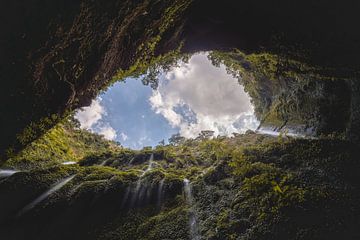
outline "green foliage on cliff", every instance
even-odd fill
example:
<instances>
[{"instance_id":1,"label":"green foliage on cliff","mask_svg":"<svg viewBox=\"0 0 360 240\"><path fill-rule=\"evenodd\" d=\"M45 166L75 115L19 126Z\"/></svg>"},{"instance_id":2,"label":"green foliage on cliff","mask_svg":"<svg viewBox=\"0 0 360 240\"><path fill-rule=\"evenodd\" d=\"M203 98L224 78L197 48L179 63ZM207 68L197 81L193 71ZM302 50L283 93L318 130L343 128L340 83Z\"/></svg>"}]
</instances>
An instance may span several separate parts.
<instances>
[{"instance_id":1,"label":"green foliage on cliff","mask_svg":"<svg viewBox=\"0 0 360 240\"><path fill-rule=\"evenodd\" d=\"M120 151L121 147L114 142L106 140L101 136L79 128L77 121L71 117L62 121L41 137L34 141L19 153L8 160L4 165L6 167L10 167L23 169L23 168L27 169L33 167L44 167L45 165L58 164L64 162L68 162L72 161L76 162L91 154L106 152L113 152Z\"/></svg>"},{"instance_id":2,"label":"green foliage on cliff","mask_svg":"<svg viewBox=\"0 0 360 240\"><path fill-rule=\"evenodd\" d=\"M0 181L0 203L0 223L7 221L7 225L0 225L0 233L9 238L25 239L22 233L26 233L26 239L74 239L106 240L119 239L188 239L190 231L190 215L194 212L201 239L221 240L226 239L258 240L263 239L297 239L302 240L315 239L355 239L359 236L360 210L358 204L360 197L358 173L360 169L358 147L347 141L329 138L319 139L294 139L287 137L273 137L250 132L229 138L222 137L210 139L186 139L181 144L160 146L138 150L121 148L93 134L74 129L74 123L67 122L55 128L17 157L9 161L9 166L17 166L24 170ZM21 209L64 178L75 175L70 182L28 211L15 218ZM189 206L184 193L184 177L191 181L193 205ZM59 165L65 156L78 161L78 165Z\"/></svg>"},{"instance_id":3,"label":"green foliage on cliff","mask_svg":"<svg viewBox=\"0 0 360 240\"><path fill-rule=\"evenodd\" d=\"M341 237L351 239L358 234L353 219L358 223L359 209L356 207L359 195L356 173L360 166L356 158L358 151L355 146L347 142L335 140L293 140L282 142L275 142L268 145L255 146L235 152L231 165L238 180L242 183L238 197L234 200L232 211L248 219L250 226L243 239L333 239Z\"/></svg>"},{"instance_id":4,"label":"green foliage on cliff","mask_svg":"<svg viewBox=\"0 0 360 240\"><path fill-rule=\"evenodd\" d=\"M163 14L153 24L157 27L153 28L146 28L143 34L146 41L141 42L136 48L135 53L131 60L133 64L128 68L122 68L118 70L114 76L112 76L112 80L106 87L117 81L126 79L128 77L137 77L144 75L143 83L149 85L153 88L157 88L157 78L161 71L168 71L171 67L176 66L179 61L186 61L190 55L181 53L183 42L177 42L174 49L168 49L168 52L164 53L160 46L165 43L164 36L167 32L173 28L175 28L184 12L192 2L191 0L177 0L168 4L164 4L165 9ZM143 28L143 25L139 26L136 24L145 24L142 22L135 22L134 28ZM175 32L174 35L179 34L179 32Z\"/></svg>"},{"instance_id":5,"label":"green foliage on cliff","mask_svg":"<svg viewBox=\"0 0 360 240\"><path fill-rule=\"evenodd\" d=\"M346 130L350 114L350 85L349 76L343 75L343 73L336 73L335 69L310 66L302 62L278 55L269 53L256 53L247 55L235 49L236 50L226 52L222 51L215 51L210 53L209 58L215 66L225 65L228 73L237 78L251 98L255 108L255 113L263 126L281 129L285 127L302 131L309 129L318 134L323 133L328 134L333 132L344 133ZM339 89L338 93L332 90Z\"/></svg>"},{"instance_id":6,"label":"green foliage on cliff","mask_svg":"<svg viewBox=\"0 0 360 240\"><path fill-rule=\"evenodd\" d=\"M89 104L92 99L115 81L122 80L127 76L147 73L149 68L149 77L144 82L153 86L154 75L158 72L158 66L171 64L169 56L178 55L182 45L180 37L184 21L184 13L193 0L160 1L156 0L134 1L129 0L100 2L96 1L61 1L50 5L45 1L36 2L30 1L20 4L12 4L8 6L11 11L20 10L23 21L11 14L5 16L13 20L14 28L6 28L9 32L4 39L5 43L1 45L3 51L1 57L4 72L2 76L5 80L1 90L3 102L7 102L1 109L1 124L7 126L3 132L3 138L0 142L0 163L13 154L17 153L39 137L66 117L68 113L79 107Z\"/></svg>"}]
</instances>

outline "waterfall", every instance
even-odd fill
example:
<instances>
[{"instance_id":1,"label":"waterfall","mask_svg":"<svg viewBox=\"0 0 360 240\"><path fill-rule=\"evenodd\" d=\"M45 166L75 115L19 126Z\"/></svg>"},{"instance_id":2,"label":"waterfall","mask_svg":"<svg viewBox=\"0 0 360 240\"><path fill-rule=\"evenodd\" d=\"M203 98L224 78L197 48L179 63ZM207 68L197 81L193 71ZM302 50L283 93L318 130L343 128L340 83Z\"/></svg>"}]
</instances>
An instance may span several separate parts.
<instances>
[{"instance_id":1,"label":"waterfall","mask_svg":"<svg viewBox=\"0 0 360 240\"><path fill-rule=\"evenodd\" d=\"M308 137L305 134L292 132L283 132L275 131L270 129L264 128L260 128L254 132L258 133L273 136L281 136L279 135L283 134L283 136L287 136L297 138L303 138Z\"/></svg>"},{"instance_id":2,"label":"waterfall","mask_svg":"<svg viewBox=\"0 0 360 240\"><path fill-rule=\"evenodd\" d=\"M138 197L137 199L139 203L142 203L144 201L144 197L147 190L148 188L149 190L149 187L147 183L143 184L141 184L141 187L139 192L138 193Z\"/></svg>"},{"instance_id":3,"label":"waterfall","mask_svg":"<svg viewBox=\"0 0 360 240\"><path fill-rule=\"evenodd\" d=\"M131 199L130 202L130 208L133 208L135 204L136 203L138 198L138 194L140 190L141 186L141 179L140 177L136 183L136 186L133 192L132 193Z\"/></svg>"},{"instance_id":4,"label":"waterfall","mask_svg":"<svg viewBox=\"0 0 360 240\"><path fill-rule=\"evenodd\" d=\"M121 205L121 209L123 209L125 206L129 197L131 189L130 186L128 186L125 191L125 193L123 197Z\"/></svg>"},{"instance_id":5,"label":"waterfall","mask_svg":"<svg viewBox=\"0 0 360 240\"><path fill-rule=\"evenodd\" d=\"M159 183L158 187L157 198L157 207L160 211L162 202L163 194L163 185L164 187L165 178L163 178Z\"/></svg>"},{"instance_id":6,"label":"waterfall","mask_svg":"<svg viewBox=\"0 0 360 240\"><path fill-rule=\"evenodd\" d=\"M149 204L149 203L151 200L152 191L154 188L154 184L153 181L150 185L150 187L147 186L146 194L145 199L145 204Z\"/></svg>"},{"instance_id":7,"label":"waterfall","mask_svg":"<svg viewBox=\"0 0 360 240\"><path fill-rule=\"evenodd\" d=\"M14 170L2 169L0 169L0 179L9 177L18 172L19 171Z\"/></svg>"},{"instance_id":8,"label":"waterfall","mask_svg":"<svg viewBox=\"0 0 360 240\"><path fill-rule=\"evenodd\" d=\"M145 171L142 172L136 183L136 185L133 193L132 194L130 205L130 208L132 208L142 197L146 188L145 186L142 186L142 181L147 172L151 171L153 168L153 154L151 154L148 166Z\"/></svg>"},{"instance_id":9,"label":"waterfall","mask_svg":"<svg viewBox=\"0 0 360 240\"><path fill-rule=\"evenodd\" d=\"M105 166L107 164L108 160L104 160L100 165L101 166Z\"/></svg>"},{"instance_id":10,"label":"waterfall","mask_svg":"<svg viewBox=\"0 0 360 240\"><path fill-rule=\"evenodd\" d=\"M187 204L189 207L189 215L190 235L190 239L193 240L199 240L201 239L198 228L195 211L193 205L193 201L192 188L191 184L189 180L185 178L183 181L184 183L184 191Z\"/></svg>"},{"instance_id":11,"label":"waterfall","mask_svg":"<svg viewBox=\"0 0 360 240\"><path fill-rule=\"evenodd\" d=\"M63 165L73 165L78 163L74 161L69 161L61 163Z\"/></svg>"},{"instance_id":12,"label":"waterfall","mask_svg":"<svg viewBox=\"0 0 360 240\"><path fill-rule=\"evenodd\" d=\"M72 175L68 177L67 177L56 183L51 186L49 190L48 190L42 194L37 198L29 204L24 207L18 214L18 216L20 216L26 212L27 212L33 208L47 198L47 197L61 189L64 186L73 179L76 175Z\"/></svg>"},{"instance_id":13,"label":"waterfall","mask_svg":"<svg viewBox=\"0 0 360 240\"><path fill-rule=\"evenodd\" d=\"M131 166L135 158L134 157L132 158L131 159L128 164L128 166Z\"/></svg>"},{"instance_id":14,"label":"waterfall","mask_svg":"<svg viewBox=\"0 0 360 240\"><path fill-rule=\"evenodd\" d=\"M153 160L153 153L150 158L149 163L147 168L141 175L141 177L145 176L145 174L153 169L153 163L154 165Z\"/></svg>"}]
</instances>

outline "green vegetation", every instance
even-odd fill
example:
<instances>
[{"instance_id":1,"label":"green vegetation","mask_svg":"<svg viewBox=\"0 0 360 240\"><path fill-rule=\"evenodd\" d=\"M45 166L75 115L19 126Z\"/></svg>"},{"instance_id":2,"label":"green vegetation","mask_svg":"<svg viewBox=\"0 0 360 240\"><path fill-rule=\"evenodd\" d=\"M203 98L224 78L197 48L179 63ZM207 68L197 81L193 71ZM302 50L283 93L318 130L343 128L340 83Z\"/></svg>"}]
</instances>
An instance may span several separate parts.
<instances>
[{"instance_id":1,"label":"green vegetation","mask_svg":"<svg viewBox=\"0 0 360 240\"><path fill-rule=\"evenodd\" d=\"M359 195L356 173L360 166L356 158L359 153L351 143L335 140L291 140L283 142L275 142L268 145L251 147L235 152L231 164L238 179L242 184L236 199L232 203L232 213L240 214L242 218L248 218L250 226L243 239L335 239L339 238L352 239L357 234L356 225L359 220L359 208L356 207Z\"/></svg>"},{"instance_id":2,"label":"green vegetation","mask_svg":"<svg viewBox=\"0 0 360 240\"><path fill-rule=\"evenodd\" d=\"M72 161L77 162L85 157L96 153L99 154L105 152L116 152L121 150L121 146L114 142L106 140L101 136L79 128L79 123L74 118L70 117L58 124L40 138L34 141L18 154L10 158L2 167L10 167L18 169L29 169L35 167L43 167L61 163L64 162L70 162Z\"/></svg>"},{"instance_id":3,"label":"green vegetation","mask_svg":"<svg viewBox=\"0 0 360 240\"><path fill-rule=\"evenodd\" d=\"M191 3L193 1L183 0L175 0L165 10L163 15L158 19L157 19L155 24L157 28L156 30L150 28L146 28L145 35L148 39L147 41L140 44L137 48L133 64L127 69L119 69L108 85L120 80L124 80L128 77L140 77L141 75L145 75L142 81L145 85L149 85L156 90L157 87L157 79L161 71L168 71L172 67L177 65L179 61L187 61L190 54L180 53L184 43L179 43L175 50L171 50L164 54L158 54L157 52L161 51L160 47L163 39L163 35L170 29L175 27L183 13Z\"/></svg>"},{"instance_id":4,"label":"green vegetation","mask_svg":"<svg viewBox=\"0 0 360 240\"><path fill-rule=\"evenodd\" d=\"M214 240L290 240L360 239L359 144L342 139L345 133L358 143L360 129L359 72L358 55L359 51L358 8L354 5L345 5L339 1L299 1L295 4L284 1L239 1L239 8L235 3L219 4L215 1L172 0L76 1L61 0L57 1L30 0L26 1L2 1L2 37L0 41L1 89L0 123L2 127L0 143L0 167L20 170L14 174L0 179L0 235L2 239L47 240L184 239L189 239L189 211L183 191L183 178L190 179L193 189L193 207L202 239ZM306 139L275 138L250 132L230 138L210 138L206 132L197 139L187 140L178 135L173 137L170 145L136 151L123 148L94 134L77 129L76 123L67 119L70 111L86 105L100 92L118 80L123 80L129 76L144 76L143 83L157 88L157 75L189 57L191 53L201 50L216 50L209 57L215 65L225 64L228 72L238 79L252 98L257 116L265 127L308 130L326 138ZM75 176L69 182L23 214L19 214L23 208L68 176ZM76 161L75 165L61 165L68 161ZM149 161L152 153L154 157L152 165Z\"/></svg>"},{"instance_id":5,"label":"green vegetation","mask_svg":"<svg viewBox=\"0 0 360 240\"><path fill-rule=\"evenodd\" d=\"M189 0L161 1L156 0L134 1L109 1L105 4L98 2L77 1L70 4L62 0L49 6L46 1L36 2L31 1L24 4L22 9L27 9L26 13L22 14L27 20L23 24L19 23L9 32L3 40L9 42L1 45L3 52L1 56L2 64L7 71L1 76L5 79L0 96L4 97L2 102L8 102L1 109L1 124L8 126L2 133L3 138L0 142L0 164L8 158L15 154L40 137L65 118L76 108L87 105L97 95L116 81L123 80L128 76L148 74L143 83L156 87L154 77L158 72L158 67L175 64L173 56L185 58L186 54L180 54L182 45L180 38L184 20L184 12L193 1ZM11 10L15 9L20 6L13 3ZM26 44L22 43L26 36Z\"/></svg>"},{"instance_id":6,"label":"green vegetation","mask_svg":"<svg viewBox=\"0 0 360 240\"><path fill-rule=\"evenodd\" d=\"M293 139L286 137L272 137L251 132L230 137L186 139L170 145L160 145L153 149L147 148L137 151L119 147L114 143L82 130L76 130L76 123L67 121L57 126L14 158L10 159L7 166L17 167L24 171L0 181L0 200L1 222L0 233L6 236L24 239L22 232L29 238L44 239L77 239L82 238L98 240L127 239L189 239L189 209L183 193L183 178L190 179L193 189L193 204L200 233L203 239L241 239L245 240L274 239L355 239L360 234L358 230L360 211L358 204L360 197L358 173L360 169L358 147L347 141L334 138L312 139ZM13 218L22 208L62 179L71 175L76 175L68 184L17 218ZM64 158L78 161L79 165L60 165ZM152 168L144 173L150 163ZM148 162L153 154L153 163Z\"/></svg>"},{"instance_id":7,"label":"green vegetation","mask_svg":"<svg viewBox=\"0 0 360 240\"><path fill-rule=\"evenodd\" d=\"M237 78L251 98L255 108L255 113L264 127L270 127L278 129L287 128L294 129L300 131L309 131L316 134L330 134L334 132L341 134L346 133L348 125L350 110L350 95L351 91L350 86L351 82L349 78L344 77L341 73L337 74L335 70L327 68L310 66L302 62L270 53L262 53L246 55L238 50L228 51L215 51L210 54L209 58L215 66L225 65L228 73ZM336 92L332 89L342 89Z\"/></svg>"}]
</instances>

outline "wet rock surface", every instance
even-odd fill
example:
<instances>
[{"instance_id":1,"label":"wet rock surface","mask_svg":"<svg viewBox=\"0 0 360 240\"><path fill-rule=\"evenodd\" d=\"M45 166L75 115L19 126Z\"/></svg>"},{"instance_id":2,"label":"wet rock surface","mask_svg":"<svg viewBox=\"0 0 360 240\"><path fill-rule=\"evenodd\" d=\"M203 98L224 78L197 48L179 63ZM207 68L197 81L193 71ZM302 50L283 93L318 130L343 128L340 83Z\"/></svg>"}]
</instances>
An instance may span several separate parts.
<instances>
[{"instance_id":1,"label":"wet rock surface","mask_svg":"<svg viewBox=\"0 0 360 240\"><path fill-rule=\"evenodd\" d=\"M86 158L77 164L65 165L60 161L51 163L55 167L34 166L0 180L0 212L0 234L7 239L105 239L282 239L356 239L359 235L358 228L360 212L358 205L360 197L358 173L360 167L357 157L359 153L358 148L349 141L334 139L298 139L249 133L231 138L223 138L208 140L188 140L182 145L174 146L170 145L138 151L122 149L95 158ZM130 163L131 159L137 156L149 156L144 162ZM13 159L11 163L15 169L17 161ZM106 167L100 164L106 160Z\"/></svg>"}]
</instances>

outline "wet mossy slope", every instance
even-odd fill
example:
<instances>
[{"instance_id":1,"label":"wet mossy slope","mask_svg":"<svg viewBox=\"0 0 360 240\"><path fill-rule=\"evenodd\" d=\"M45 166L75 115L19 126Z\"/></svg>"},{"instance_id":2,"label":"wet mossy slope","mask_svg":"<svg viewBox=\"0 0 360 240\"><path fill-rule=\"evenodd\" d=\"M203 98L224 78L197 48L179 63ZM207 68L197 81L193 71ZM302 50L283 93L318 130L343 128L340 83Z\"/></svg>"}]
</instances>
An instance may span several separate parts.
<instances>
[{"instance_id":1,"label":"wet mossy slope","mask_svg":"<svg viewBox=\"0 0 360 240\"><path fill-rule=\"evenodd\" d=\"M286 137L278 138L250 133L229 138L188 140L179 145L159 146L136 151L118 147L108 152L89 153L80 160L79 164L63 165L58 161L42 165L32 164L24 165L24 156L8 161L8 167L22 166L22 170L9 177L0 180L0 205L1 209L0 234L6 239L107 239L191 239L190 219L194 216L199 239L250 239L254 240L265 239L359 239L360 209L359 173L360 165L358 160L359 148L348 141L328 138L316 139L294 139ZM28 207L31 202L70 176L72 180L30 208ZM190 206L185 189L185 179L190 180L193 201ZM33 157L32 162L40 161Z\"/></svg>"},{"instance_id":2,"label":"wet mossy slope","mask_svg":"<svg viewBox=\"0 0 360 240\"><path fill-rule=\"evenodd\" d=\"M108 0L60 0L55 3L43 0L0 1L0 76L1 80L0 95L0 166L7 171L0 173L0 237L8 240L77 239L111 240L120 239L166 239L259 240L360 239L359 138L360 127L359 76L360 33L358 29L360 3L355 1L267 1L263 0L249 1L224 0L224 2L203 0ZM99 136L79 129L76 122L70 118L74 109L89 104L94 97L116 81L131 76L139 76L151 70L167 66L198 51L213 51L209 57L215 65L224 64L230 74L238 78L252 98L261 127L269 127L279 130L294 129L317 137L311 138L274 137L248 132L231 138L191 139L179 144L132 150L124 148Z\"/></svg>"}]
</instances>

